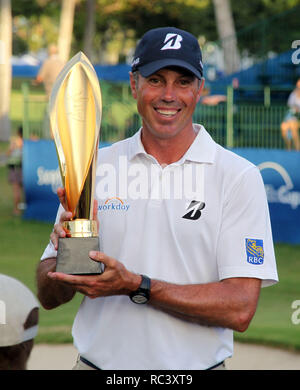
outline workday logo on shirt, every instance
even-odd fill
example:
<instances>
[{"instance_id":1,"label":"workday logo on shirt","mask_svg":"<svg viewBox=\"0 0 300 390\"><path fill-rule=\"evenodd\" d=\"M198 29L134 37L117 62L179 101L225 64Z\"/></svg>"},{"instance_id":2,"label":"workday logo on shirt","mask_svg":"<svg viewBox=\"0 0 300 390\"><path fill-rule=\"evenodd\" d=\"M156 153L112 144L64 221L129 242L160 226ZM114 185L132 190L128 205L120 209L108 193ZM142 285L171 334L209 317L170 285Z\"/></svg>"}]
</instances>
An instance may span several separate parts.
<instances>
[{"instance_id":1,"label":"workday logo on shirt","mask_svg":"<svg viewBox=\"0 0 300 390\"><path fill-rule=\"evenodd\" d=\"M262 265L264 262L264 257L263 240L259 239L250 239L246 238L246 246L247 262L251 264L258 265Z\"/></svg>"},{"instance_id":2,"label":"workday logo on shirt","mask_svg":"<svg viewBox=\"0 0 300 390\"><path fill-rule=\"evenodd\" d=\"M128 210L130 207L130 205L125 203L121 198L117 197L111 197L106 200L104 204L99 204L98 207L98 211L109 211L107 210L116 211L128 211Z\"/></svg>"}]
</instances>

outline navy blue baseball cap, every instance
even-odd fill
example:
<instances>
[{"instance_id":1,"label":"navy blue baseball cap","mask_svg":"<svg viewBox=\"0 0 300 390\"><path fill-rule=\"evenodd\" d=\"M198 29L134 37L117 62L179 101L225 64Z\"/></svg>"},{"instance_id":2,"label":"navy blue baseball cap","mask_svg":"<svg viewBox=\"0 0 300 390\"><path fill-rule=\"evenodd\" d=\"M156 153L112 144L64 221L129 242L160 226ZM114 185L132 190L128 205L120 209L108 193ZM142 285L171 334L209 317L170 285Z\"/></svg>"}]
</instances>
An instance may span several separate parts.
<instances>
[{"instance_id":1,"label":"navy blue baseball cap","mask_svg":"<svg viewBox=\"0 0 300 390\"><path fill-rule=\"evenodd\" d=\"M174 27L165 27L148 30L143 36L137 46L131 66L132 72L139 71L143 77L147 77L154 73L160 69L171 66L175 66L183 68L194 74L198 79L202 78L203 74L202 53L198 41L195 36L188 32Z\"/></svg>"}]
</instances>

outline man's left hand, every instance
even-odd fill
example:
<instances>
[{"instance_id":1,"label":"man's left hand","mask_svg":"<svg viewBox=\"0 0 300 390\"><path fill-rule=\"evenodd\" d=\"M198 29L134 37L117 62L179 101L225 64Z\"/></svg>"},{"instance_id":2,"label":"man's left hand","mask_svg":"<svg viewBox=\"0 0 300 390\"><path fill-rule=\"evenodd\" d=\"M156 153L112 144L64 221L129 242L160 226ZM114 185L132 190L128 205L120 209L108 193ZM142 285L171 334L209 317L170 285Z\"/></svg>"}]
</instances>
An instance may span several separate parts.
<instances>
[{"instance_id":1,"label":"man's left hand","mask_svg":"<svg viewBox=\"0 0 300 390\"><path fill-rule=\"evenodd\" d=\"M105 269L103 273L99 275L70 275L58 272L49 272L48 277L54 280L60 281L68 284L78 291L92 299L103 296L122 295L129 295L130 293L138 288L141 282L141 276L128 271L122 263L115 259L106 255L102 252L92 251L88 254L92 260L103 263L105 267Z\"/></svg>"}]
</instances>

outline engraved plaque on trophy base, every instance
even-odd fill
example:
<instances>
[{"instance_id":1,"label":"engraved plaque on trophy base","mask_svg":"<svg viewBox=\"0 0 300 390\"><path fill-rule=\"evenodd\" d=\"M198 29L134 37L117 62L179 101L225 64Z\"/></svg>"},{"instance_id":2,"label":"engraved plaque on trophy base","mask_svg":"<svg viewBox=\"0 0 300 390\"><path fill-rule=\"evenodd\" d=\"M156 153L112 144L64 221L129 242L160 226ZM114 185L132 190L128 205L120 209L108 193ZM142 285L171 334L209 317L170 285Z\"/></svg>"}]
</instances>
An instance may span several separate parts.
<instances>
[{"instance_id":1,"label":"engraved plaque on trophy base","mask_svg":"<svg viewBox=\"0 0 300 390\"><path fill-rule=\"evenodd\" d=\"M92 260L89 256L89 251L99 251L99 237L87 237L81 238L77 237L73 238L69 237L67 238L59 238L59 242L57 255L57 259L56 272L61 272L67 274L79 275L94 274L100 274L103 272L102 267L103 267L102 263Z\"/></svg>"}]
</instances>

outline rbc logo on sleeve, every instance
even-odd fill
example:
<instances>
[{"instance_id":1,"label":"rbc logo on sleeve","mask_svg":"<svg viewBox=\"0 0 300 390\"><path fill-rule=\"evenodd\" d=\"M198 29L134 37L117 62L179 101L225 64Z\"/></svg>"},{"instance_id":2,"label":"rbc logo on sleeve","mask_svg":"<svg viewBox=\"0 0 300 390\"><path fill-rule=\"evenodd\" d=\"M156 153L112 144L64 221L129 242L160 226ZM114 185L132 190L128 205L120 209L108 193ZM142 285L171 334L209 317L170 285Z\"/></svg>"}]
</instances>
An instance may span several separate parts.
<instances>
[{"instance_id":1,"label":"rbc logo on sleeve","mask_svg":"<svg viewBox=\"0 0 300 390\"><path fill-rule=\"evenodd\" d=\"M258 265L262 265L264 261L264 257L263 240L259 239L247 239L246 237L246 244L247 262L251 264Z\"/></svg>"}]
</instances>

